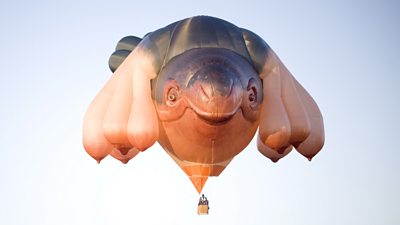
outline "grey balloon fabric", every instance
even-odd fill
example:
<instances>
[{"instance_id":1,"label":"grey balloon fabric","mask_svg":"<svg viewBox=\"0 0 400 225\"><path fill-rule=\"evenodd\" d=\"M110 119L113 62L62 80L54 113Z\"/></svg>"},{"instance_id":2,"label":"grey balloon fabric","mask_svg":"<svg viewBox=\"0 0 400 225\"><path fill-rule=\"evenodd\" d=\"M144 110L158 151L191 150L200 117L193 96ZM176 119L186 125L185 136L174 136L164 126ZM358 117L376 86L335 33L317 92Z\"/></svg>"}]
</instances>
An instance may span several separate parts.
<instances>
[{"instance_id":1,"label":"grey balloon fabric","mask_svg":"<svg viewBox=\"0 0 400 225\"><path fill-rule=\"evenodd\" d=\"M110 56L109 61L109 67L112 72L116 72L115 71L119 66L131 52L140 42L143 39L133 36L129 36L122 38L118 43L115 50L115 52Z\"/></svg>"},{"instance_id":2,"label":"grey balloon fabric","mask_svg":"<svg viewBox=\"0 0 400 225\"><path fill-rule=\"evenodd\" d=\"M132 51L139 43L142 39L135 36L128 36L123 38L118 42L118 43L116 47L116 51L121 50L125 50Z\"/></svg>"}]
</instances>

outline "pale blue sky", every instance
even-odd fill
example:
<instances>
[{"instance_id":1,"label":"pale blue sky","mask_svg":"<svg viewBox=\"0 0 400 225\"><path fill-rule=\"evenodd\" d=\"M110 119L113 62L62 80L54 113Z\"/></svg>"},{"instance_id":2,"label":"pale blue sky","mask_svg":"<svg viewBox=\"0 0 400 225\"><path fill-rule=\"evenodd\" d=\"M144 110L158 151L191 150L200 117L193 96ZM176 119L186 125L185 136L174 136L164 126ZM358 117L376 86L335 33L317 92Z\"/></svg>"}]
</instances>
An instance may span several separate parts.
<instances>
[{"instance_id":1,"label":"pale blue sky","mask_svg":"<svg viewBox=\"0 0 400 225\"><path fill-rule=\"evenodd\" d=\"M222 1L117 1L3 1L0 10L0 63L2 70L0 77L0 140L2 144L0 162L0 223L7 225L34 224L42 225L169 224L285 224L307 225L368 224L400 225L400 151L396 141L400 139L398 128L400 124L400 68L400 4L395 1ZM253 141L218 178L210 178L203 190L211 201L210 216L197 216L196 211L198 195L188 178L157 144L125 165L108 157L99 165L85 153L81 143L82 119L89 104L111 74L106 63L119 38L129 35L141 36L175 21L195 15L209 15L218 17L255 32L266 40L298 80L311 94L319 105L325 119L326 145L311 163L294 151L275 165L258 152Z\"/></svg>"}]
</instances>

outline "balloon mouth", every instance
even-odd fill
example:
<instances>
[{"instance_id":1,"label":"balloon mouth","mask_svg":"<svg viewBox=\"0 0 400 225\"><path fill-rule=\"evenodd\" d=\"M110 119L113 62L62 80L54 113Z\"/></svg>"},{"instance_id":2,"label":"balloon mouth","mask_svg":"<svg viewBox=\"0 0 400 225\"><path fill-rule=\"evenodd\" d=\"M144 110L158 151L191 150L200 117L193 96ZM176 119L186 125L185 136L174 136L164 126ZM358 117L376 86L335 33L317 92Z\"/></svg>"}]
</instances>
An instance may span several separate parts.
<instances>
[{"instance_id":1,"label":"balloon mouth","mask_svg":"<svg viewBox=\"0 0 400 225\"><path fill-rule=\"evenodd\" d=\"M242 104L243 95L243 91L241 85L232 83L228 85L219 85L218 83L214 83L205 88L202 82L197 82L185 91L185 95L186 93L187 99L188 107L192 109L198 118L209 124L214 125L221 125L226 123L230 121L241 108ZM218 89L227 89L222 91L218 91Z\"/></svg>"},{"instance_id":2,"label":"balloon mouth","mask_svg":"<svg viewBox=\"0 0 400 225\"><path fill-rule=\"evenodd\" d=\"M232 112L226 113L211 113L195 110L193 110L197 117L206 123L210 125L217 126L223 125L229 122L235 115L240 109L240 108L237 110Z\"/></svg>"}]
</instances>

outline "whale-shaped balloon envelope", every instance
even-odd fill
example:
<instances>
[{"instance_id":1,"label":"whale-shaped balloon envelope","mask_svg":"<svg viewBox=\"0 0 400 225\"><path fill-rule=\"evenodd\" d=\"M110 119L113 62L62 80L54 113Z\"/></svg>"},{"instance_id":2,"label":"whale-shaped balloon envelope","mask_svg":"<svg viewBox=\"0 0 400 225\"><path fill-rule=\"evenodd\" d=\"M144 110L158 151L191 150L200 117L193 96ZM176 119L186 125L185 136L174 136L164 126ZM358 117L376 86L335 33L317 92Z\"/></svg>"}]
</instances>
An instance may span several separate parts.
<instances>
[{"instance_id":1,"label":"whale-shaped balloon envelope","mask_svg":"<svg viewBox=\"0 0 400 225\"><path fill-rule=\"evenodd\" d=\"M275 162L289 153L294 148L310 160L319 152L324 143L324 131L322 115L313 99L293 76L263 39L254 33L217 18L206 16L196 16L179 21L149 33L143 38L129 36L121 39L109 61L110 68L114 74L89 107L84 120L83 141L86 151L99 162L109 154L125 163L141 151L150 147L157 141L169 155L189 177L196 189L200 193L209 176L218 176L227 166L250 142L258 129L257 148L265 156Z\"/></svg>"}]
</instances>

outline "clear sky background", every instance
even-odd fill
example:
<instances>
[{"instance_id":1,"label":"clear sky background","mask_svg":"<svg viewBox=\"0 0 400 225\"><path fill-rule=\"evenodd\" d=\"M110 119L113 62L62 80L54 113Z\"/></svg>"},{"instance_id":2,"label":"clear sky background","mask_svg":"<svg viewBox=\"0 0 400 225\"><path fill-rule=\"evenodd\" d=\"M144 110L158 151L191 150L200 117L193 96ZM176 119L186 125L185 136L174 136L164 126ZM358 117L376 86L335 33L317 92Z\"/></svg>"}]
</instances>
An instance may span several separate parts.
<instances>
[{"instance_id":1,"label":"clear sky background","mask_svg":"<svg viewBox=\"0 0 400 225\"><path fill-rule=\"evenodd\" d=\"M300 225L375 224L400 225L400 150L396 143L399 139L400 87L400 4L396 1L217 1L213 0L193 1L18 1L4 0L0 8L0 66L0 142L0 223L6 225L54 225L197 224L293 224ZM255 32L266 40L301 84L309 91L319 105L325 120L326 143L322 151L310 162L294 151L275 165L258 152L254 141L230 163L229 167L218 177L209 179L203 191L210 200L210 216L199 216L195 213L199 195L184 173L157 144L125 165L109 157L99 165L84 151L81 140L83 115L93 98L109 78L108 59L119 39L128 35L140 36L178 20L195 15L209 15L218 17Z\"/></svg>"}]
</instances>

